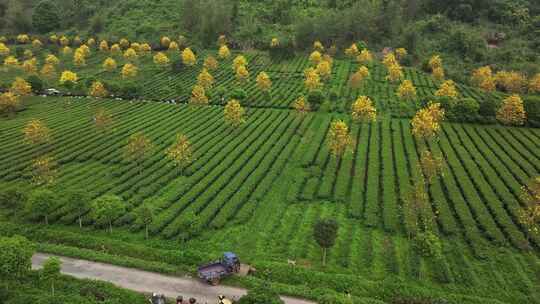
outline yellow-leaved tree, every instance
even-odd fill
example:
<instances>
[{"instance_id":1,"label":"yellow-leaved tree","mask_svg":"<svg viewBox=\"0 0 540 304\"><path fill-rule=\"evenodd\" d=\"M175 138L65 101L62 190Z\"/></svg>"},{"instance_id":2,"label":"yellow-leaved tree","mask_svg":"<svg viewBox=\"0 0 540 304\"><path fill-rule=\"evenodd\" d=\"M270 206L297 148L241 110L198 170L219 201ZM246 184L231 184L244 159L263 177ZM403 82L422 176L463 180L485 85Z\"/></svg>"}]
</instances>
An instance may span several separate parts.
<instances>
[{"instance_id":1,"label":"yellow-leaved tree","mask_svg":"<svg viewBox=\"0 0 540 304\"><path fill-rule=\"evenodd\" d=\"M408 80L404 80L398 88L397 95L399 98L405 101L414 101L416 98L417 94L416 89L413 84L412 81Z\"/></svg>"},{"instance_id":2,"label":"yellow-leaved tree","mask_svg":"<svg viewBox=\"0 0 540 304\"><path fill-rule=\"evenodd\" d=\"M442 60L440 56L441 55L433 55L430 59L428 63L428 64L432 71L437 68L442 68Z\"/></svg>"},{"instance_id":3,"label":"yellow-leaved tree","mask_svg":"<svg viewBox=\"0 0 540 304\"><path fill-rule=\"evenodd\" d=\"M45 59L46 64L50 64L55 66L59 64L59 60L56 56L52 54L48 54Z\"/></svg>"},{"instance_id":4,"label":"yellow-leaved tree","mask_svg":"<svg viewBox=\"0 0 540 304\"><path fill-rule=\"evenodd\" d=\"M208 55L205 59L203 64L204 68L208 69L209 70L215 70L217 69L219 64L215 57Z\"/></svg>"},{"instance_id":5,"label":"yellow-leaved tree","mask_svg":"<svg viewBox=\"0 0 540 304\"><path fill-rule=\"evenodd\" d=\"M80 37L79 36L75 36L73 39L73 44L74 46L78 46L81 45L82 41Z\"/></svg>"},{"instance_id":6,"label":"yellow-leaved tree","mask_svg":"<svg viewBox=\"0 0 540 304\"><path fill-rule=\"evenodd\" d=\"M233 63L233 70L236 71L241 66L246 66L248 63L246 58L242 55L238 55L238 56L234 58Z\"/></svg>"},{"instance_id":7,"label":"yellow-leaved tree","mask_svg":"<svg viewBox=\"0 0 540 304\"><path fill-rule=\"evenodd\" d=\"M339 160L345 153L348 149L352 149L353 144L353 140L349 132L349 129L346 123L342 120L338 120L331 123L329 132L328 137L328 144L331 155L335 157Z\"/></svg>"},{"instance_id":8,"label":"yellow-leaved tree","mask_svg":"<svg viewBox=\"0 0 540 304\"><path fill-rule=\"evenodd\" d=\"M173 41L171 41L169 45L168 50L174 52L179 50L179 46L177 42Z\"/></svg>"},{"instance_id":9,"label":"yellow-leaved tree","mask_svg":"<svg viewBox=\"0 0 540 304\"><path fill-rule=\"evenodd\" d=\"M20 101L19 97L12 92L9 91L4 93L0 94L0 114L5 115L9 117L11 117L15 115L20 105Z\"/></svg>"},{"instance_id":10,"label":"yellow-leaved tree","mask_svg":"<svg viewBox=\"0 0 540 304\"><path fill-rule=\"evenodd\" d=\"M496 117L498 121L506 125L523 125L526 120L526 113L524 107L523 101L519 95L515 94L504 99L501 105L496 114Z\"/></svg>"},{"instance_id":11,"label":"yellow-leaved tree","mask_svg":"<svg viewBox=\"0 0 540 304\"><path fill-rule=\"evenodd\" d=\"M224 45L219 48L218 55L220 59L225 59L229 58L231 53L230 52L229 48L225 45Z\"/></svg>"},{"instance_id":12,"label":"yellow-leaved tree","mask_svg":"<svg viewBox=\"0 0 540 304\"><path fill-rule=\"evenodd\" d=\"M246 122L245 117L245 110L237 100L233 99L229 101L228 101L224 109L224 119L227 124L231 126L236 128L240 126Z\"/></svg>"},{"instance_id":13,"label":"yellow-leaved tree","mask_svg":"<svg viewBox=\"0 0 540 304\"><path fill-rule=\"evenodd\" d=\"M47 63L46 65L45 63L40 71L40 74L45 78L50 80L56 77L56 70L54 66L55 65L49 64Z\"/></svg>"},{"instance_id":14,"label":"yellow-leaved tree","mask_svg":"<svg viewBox=\"0 0 540 304\"><path fill-rule=\"evenodd\" d=\"M372 101L369 97L365 96L361 96L351 105L351 113L353 121L362 123L371 122L376 122L377 111Z\"/></svg>"},{"instance_id":15,"label":"yellow-leaved tree","mask_svg":"<svg viewBox=\"0 0 540 304\"><path fill-rule=\"evenodd\" d=\"M226 36L222 34L218 37L217 44L218 46L222 46L227 44L227 40Z\"/></svg>"},{"instance_id":16,"label":"yellow-leaved tree","mask_svg":"<svg viewBox=\"0 0 540 304\"><path fill-rule=\"evenodd\" d=\"M139 175L142 174L143 164L144 160L149 156L153 148L153 145L150 139L141 132L137 132L129 137L128 142L125 149L124 154L125 159L131 162L134 162L139 171Z\"/></svg>"},{"instance_id":17,"label":"yellow-leaved tree","mask_svg":"<svg viewBox=\"0 0 540 304\"><path fill-rule=\"evenodd\" d=\"M368 64L372 62L373 60L373 56L368 49L363 49L357 57L357 61L361 64Z\"/></svg>"},{"instance_id":18,"label":"yellow-leaved tree","mask_svg":"<svg viewBox=\"0 0 540 304\"><path fill-rule=\"evenodd\" d=\"M41 41L38 39L34 39L32 42L32 46L35 51L40 50L43 45Z\"/></svg>"},{"instance_id":19,"label":"yellow-leaved tree","mask_svg":"<svg viewBox=\"0 0 540 304\"><path fill-rule=\"evenodd\" d=\"M59 82L61 83L59 84L65 85L70 83L73 84L77 83L78 79L78 78L77 74L71 71L67 70L62 72Z\"/></svg>"},{"instance_id":20,"label":"yellow-leaved tree","mask_svg":"<svg viewBox=\"0 0 540 304\"><path fill-rule=\"evenodd\" d=\"M94 47L96 43L96 40L93 38L89 38L86 43L86 45L88 45L90 47Z\"/></svg>"},{"instance_id":21,"label":"yellow-leaved tree","mask_svg":"<svg viewBox=\"0 0 540 304\"><path fill-rule=\"evenodd\" d=\"M353 43L350 47L345 50L345 55L349 57L353 58L359 55L359 50L356 44L357 43Z\"/></svg>"},{"instance_id":22,"label":"yellow-leaved tree","mask_svg":"<svg viewBox=\"0 0 540 304\"><path fill-rule=\"evenodd\" d=\"M25 60L22 65L23 70L28 74L36 74L38 69L37 66L38 65L36 57L31 59Z\"/></svg>"},{"instance_id":23,"label":"yellow-leaved tree","mask_svg":"<svg viewBox=\"0 0 540 304\"><path fill-rule=\"evenodd\" d=\"M190 48L186 48L182 51L181 55L183 63L188 66L192 66L195 65L196 61L196 57L192 50Z\"/></svg>"},{"instance_id":24,"label":"yellow-leaved tree","mask_svg":"<svg viewBox=\"0 0 540 304\"><path fill-rule=\"evenodd\" d=\"M139 54L141 51L141 45L137 42L133 42L130 44L130 48L134 49L137 54Z\"/></svg>"},{"instance_id":25,"label":"yellow-leaved tree","mask_svg":"<svg viewBox=\"0 0 540 304\"><path fill-rule=\"evenodd\" d=\"M411 122L412 128L412 133L415 137L419 139L430 140L436 137L441 127L441 123L444 119L444 111L439 103L429 103L427 107L421 109L416 113Z\"/></svg>"},{"instance_id":26,"label":"yellow-leaved tree","mask_svg":"<svg viewBox=\"0 0 540 304\"><path fill-rule=\"evenodd\" d=\"M388 68L388 74L386 78L388 80L393 83L397 82L403 78L403 74L402 67L398 64L393 64L395 65L390 65Z\"/></svg>"},{"instance_id":27,"label":"yellow-leaved tree","mask_svg":"<svg viewBox=\"0 0 540 304\"><path fill-rule=\"evenodd\" d=\"M521 194L522 199L525 203L525 208L519 211L519 222L526 227L528 232L527 237L529 240L532 235L538 236L540 233L540 176L533 178L526 184L522 187Z\"/></svg>"},{"instance_id":28,"label":"yellow-leaved tree","mask_svg":"<svg viewBox=\"0 0 540 304\"><path fill-rule=\"evenodd\" d=\"M82 45L76 50L79 51L83 54L84 57L89 57L91 54L90 48L86 45Z\"/></svg>"},{"instance_id":29,"label":"yellow-leaved tree","mask_svg":"<svg viewBox=\"0 0 540 304\"><path fill-rule=\"evenodd\" d=\"M49 36L49 41L54 44L56 44L57 43L59 39L57 35L55 34L53 34Z\"/></svg>"},{"instance_id":30,"label":"yellow-leaved tree","mask_svg":"<svg viewBox=\"0 0 540 304\"><path fill-rule=\"evenodd\" d=\"M59 40L60 44L65 47L69 45L70 43L69 37L68 39L66 36L62 36Z\"/></svg>"},{"instance_id":31,"label":"yellow-leaved tree","mask_svg":"<svg viewBox=\"0 0 540 304\"><path fill-rule=\"evenodd\" d=\"M135 78L138 74L138 68L134 64L128 63L123 66L121 73L123 79Z\"/></svg>"},{"instance_id":32,"label":"yellow-leaved tree","mask_svg":"<svg viewBox=\"0 0 540 304\"><path fill-rule=\"evenodd\" d=\"M309 68L304 71L305 79L304 83L306 88L310 91L310 92L318 89L322 87L322 83L321 82L320 77L316 69L310 68Z\"/></svg>"},{"instance_id":33,"label":"yellow-leaved tree","mask_svg":"<svg viewBox=\"0 0 540 304\"><path fill-rule=\"evenodd\" d=\"M406 49L404 48L397 48L395 52L396 54L397 59L400 60L401 60L406 57L408 53Z\"/></svg>"},{"instance_id":34,"label":"yellow-leaved tree","mask_svg":"<svg viewBox=\"0 0 540 304\"><path fill-rule=\"evenodd\" d=\"M249 79L249 72L246 67L247 66L241 65L236 70L236 78L238 82L243 83L247 82Z\"/></svg>"},{"instance_id":35,"label":"yellow-leaved tree","mask_svg":"<svg viewBox=\"0 0 540 304\"><path fill-rule=\"evenodd\" d=\"M271 39L270 46L272 48L278 47L280 44L279 40L277 39L279 38L275 38L275 37Z\"/></svg>"},{"instance_id":36,"label":"yellow-leaved tree","mask_svg":"<svg viewBox=\"0 0 540 304\"><path fill-rule=\"evenodd\" d=\"M193 161L193 149L191 143L186 135L182 134L177 134L176 140L165 152L170 161L172 161L173 166L177 168L181 174L186 167L190 165Z\"/></svg>"},{"instance_id":37,"label":"yellow-leaved tree","mask_svg":"<svg viewBox=\"0 0 540 304\"><path fill-rule=\"evenodd\" d=\"M110 128L113 123L113 118L111 114L104 108L98 108L95 113L93 118L96 129L101 132L104 133L109 130L110 130Z\"/></svg>"},{"instance_id":38,"label":"yellow-leaved tree","mask_svg":"<svg viewBox=\"0 0 540 304\"><path fill-rule=\"evenodd\" d=\"M126 60L132 62L138 59L138 56L136 52L133 48L128 48L124 53L123 55Z\"/></svg>"},{"instance_id":39,"label":"yellow-leaved tree","mask_svg":"<svg viewBox=\"0 0 540 304\"><path fill-rule=\"evenodd\" d=\"M115 71L117 67L117 63L116 62L113 58L109 57L107 58L106 58L102 66L107 72L111 72Z\"/></svg>"},{"instance_id":40,"label":"yellow-leaved tree","mask_svg":"<svg viewBox=\"0 0 540 304\"><path fill-rule=\"evenodd\" d=\"M206 94L204 87L200 85L195 85L192 90L191 98L190 99L189 103L192 105L206 105L210 102Z\"/></svg>"},{"instance_id":41,"label":"yellow-leaved tree","mask_svg":"<svg viewBox=\"0 0 540 304\"><path fill-rule=\"evenodd\" d=\"M492 70L490 66L486 66L473 70L471 78L471 83L477 87L487 92L495 91L496 87L496 83L495 78L493 75Z\"/></svg>"},{"instance_id":42,"label":"yellow-leaved tree","mask_svg":"<svg viewBox=\"0 0 540 304\"><path fill-rule=\"evenodd\" d=\"M19 66L19 62L17 58L13 56L9 56L4 59L4 66L8 68L15 68Z\"/></svg>"},{"instance_id":43,"label":"yellow-leaved tree","mask_svg":"<svg viewBox=\"0 0 540 304\"><path fill-rule=\"evenodd\" d=\"M257 86L259 89L260 90L264 92L268 92L271 88L272 84L272 82L270 78L266 72L262 71L257 75L256 80Z\"/></svg>"},{"instance_id":44,"label":"yellow-leaved tree","mask_svg":"<svg viewBox=\"0 0 540 304\"><path fill-rule=\"evenodd\" d=\"M113 55L117 55L121 54L121 48L119 44L113 44L110 49L110 50Z\"/></svg>"},{"instance_id":45,"label":"yellow-leaved tree","mask_svg":"<svg viewBox=\"0 0 540 304\"><path fill-rule=\"evenodd\" d=\"M448 80L441 84L441 85L437 91L435 93L436 96L445 97L452 98L450 99L455 99L459 97L459 94L455 85L454 81L450 80Z\"/></svg>"},{"instance_id":46,"label":"yellow-leaved tree","mask_svg":"<svg viewBox=\"0 0 540 304\"><path fill-rule=\"evenodd\" d=\"M161 38L160 42L162 47L167 48L168 48L171 42L171 39L169 37L165 36Z\"/></svg>"},{"instance_id":47,"label":"yellow-leaved tree","mask_svg":"<svg viewBox=\"0 0 540 304\"><path fill-rule=\"evenodd\" d=\"M50 185L54 183L56 179L57 175L57 169L56 171L57 164L52 156L44 155L45 156L40 156L32 160L32 183L39 186L42 185Z\"/></svg>"},{"instance_id":48,"label":"yellow-leaved tree","mask_svg":"<svg viewBox=\"0 0 540 304\"><path fill-rule=\"evenodd\" d=\"M69 46L65 46L62 50L62 55L66 57L71 55L73 52L73 51Z\"/></svg>"},{"instance_id":49,"label":"yellow-leaved tree","mask_svg":"<svg viewBox=\"0 0 540 304\"><path fill-rule=\"evenodd\" d=\"M17 42L22 44L26 44L30 42L30 39L28 35L26 34L19 34L16 39L17 39Z\"/></svg>"},{"instance_id":50,"label":"yellow-leaved tree","mask_svg":"<svg viewBox=\"0 0 540 304\"><path fill-rule=\"evenodd\" d=\"M387 68L388 69L393 66L399 66L399 63L396 58L394 54L395 53L390 52L385 55L382 62Z\"/></svg>"},{"instance_id":51,"label":"yellow-leaved tree","mask_svg":"<svg viewBox=\"0 0 540 304\"><path fill-rule=\"evenodd\" d=\"M27 81L20 77L16 77L14 81L11 86L10 91L16 95L21 96L25 96L30 95L32 91L32 87L31 86Z\"/></svg>"},{"instance_id":52,"label":"yellow-leaved tree","mask_svg":"<svg viewBox=\"0 0 540 304\"><path fill-rule=\"evenodd\" d=\"M201 86L206 90L207 90L211 89L214 83L214 77L210 74L206 68L203 68L203 69L197 78L197 84Z\"/></svg>"},{"instance_id":53,"label":"yellow-leaved tree","mask_svg":"<svg viewBox=\"0 0 540 304\"><path fill-rule=\"evenodd\" d=\"M528 89L529 93L540 93L540 73L537 73L536 75L532 77L530 81L529 80Z\"/></svg>"},{"instance_id":54,"label":"yellow-leaved tree","mask_svg":"<svg viewBox=\"0 0 540 304\"><path fill-rule=\"evenodd\" d=\"M444 164L442 157L433 155L429 150L426 149L422 151L421 156L419 160L419 168L423 174L426 182L426 184L432 184L436 177L441 176L443 172Z\"/></svg>"},{"instance_id":55,"label":"yellow-leaved tree","mask_svg":"<svg viewBox=\"0 0 540 304\"><path fill-rule=\"evenodd\" d=\"M370 74L368 68L364 66L362 66L354 73L353 73L349 79L349 85L354 89L360 88L363 84L365 79L368 78Z\"/></svg>"},{"instance_id":56,"label":"yellow-leaved tree","mask_svg":"<svg viewBox=\"0 0 540 304\"><path fill-rule=\"evenodd\" d=\"M159 67L164 68L170 65L170 60L164 53L160 52L158 52L153 58L154 63Z\"/></svg>"},{"instance_id":57,"label":"yellow-leaved tree","mask_svg":"<svg viewBox=\"0 0 540 304\"><path fill-rule=\"evenodd\" d=\"M0 56L4 57L9 55L10 54L10 50L4 43L0 43Z\"/></svg>"},{"instance_id":58,"label":"yellow-leaved tree","mask_svg":"<svg viewBox=\"0 0 540 304\"><path fill-rule=\"evenodd\" d=\"M124 49L127 49L130 45L130 41L125 38L121 38L119 42L119 46Z\"/></svg>"},{"instance_id":59,"label":"yellow-leaved tree","mask_svg":"<svg viewBox=\"0 0 540 304\"><path fill-rule=\"evenodd\" d=\"M445 79L445 73L443 68L441 67L437 67L433 69L432 70L432 76L437 82L441 82L442 81Z\"/></svg>"},{"instance_id":60,"label":"yellow-leaved tree","mask_svg":"<svg viewBox=\"0 0 540 304\"><path fill-rule=\"evenodd\" d=\"M33 119L27 123L23 129L24 138L24 142L30 145L35 146L43 144L50 142L51 138L51 130L47 127L45 123L38 119Z\"/></svg>"},{"instance_id":61,"label":"yellow-leaved tree","mask_svg":"<svg viewBox=\"0 0 540 304\"><path fill-rule=\"evenodd\" d=\"M29 59L33 57L34 56L33 52L29 49L26 49L23 54L24 56L24 58Z\"/></svg>"},{"instance_id":62,"label":"yellow-leaved tree","mask_svg":"<svg viewBox=\"0 0 540 304\"><path fill-rule=\"evenodd\" d=\"M524 74L517 72L513 71L509 72L505 71L500 71L495 75L496 83L506 91L510 93L519 93L523 92L527 85L527 79Z\"/></svg>"},{"instance_id":63,"label":"yellow-leaved tree","mask_svg":"<svg viewBox=\"0 0 540 304\"><path fill-rule=\"evenodd\" d=\"M316 69L321 78L326 81L330 79L332 71L331 63L329 61L323 60L317 65Z\"/></svg>"},{"instance_id":64,"label":"yellow-leaved tree","mask_svg":"<svg viewBox=\"0 0 540 304\"><path fill-rule=\"evenodd\" d=\"M314 50L319 52L323 52L325 48L324 48L323 44L319 41L315 41L313 45Z\"/></svg>"},{"instance_id":65,"label":"yellow-leaved tree","mask_svg":"<svg viewBox=\"0 0 540 304\"><path fill-rule=\"evenodd\" d=\"M109 93L105 87L102 82L98 81L94 81L91 86L89 91L89 95L95 97L100 98L104 98L108 96L110 94Z\"/></svg>"},{"instance_id":66,"label":"yellow-leaved tree","mask_svg":"<svg viewBox=\"0 0 540 304\"><path fill-rule=\"evenodd\" d=\"M78 49L77 50L74 55L73 60L74 65L78 67L85 66L86 64L86 60L84 55L83 52Z\"/></svg>"},{"instance_id":67,"label":"yellow-leaved tree","mask_svg":"<svg viewBox=\"0 0 540 304\"><path fill-rule=\"evenodd\" d=\"M317 65L321 62L322 58L322 54L318 51L314 51L310 54L309 59L312 65L316 66Z\"/></svg>"},{"instance_id":68,"label":"yellow-leaved tree","mask_svg":"<svg viewBox=\"0 0 540 304\"><path fill-rule=\"evenodd\" d=\"M297 98L293 104L293 107L298 115L302 117L306 115L310 110L310 108L309 104L306 100L304 96L301 96Z\"/></svg>"},{"instance_id":69,"label":"yellow-leaved tree","mask_svg":"<svg viewBox=\"0 0 540 304\"><path fill-rule=\"evenodd\" d=\"M140 48L140 52L144 55L150 54L152 50L151 45L147 43L142 43L144 44L141 44Z\"/></svg>"}]
</instances>

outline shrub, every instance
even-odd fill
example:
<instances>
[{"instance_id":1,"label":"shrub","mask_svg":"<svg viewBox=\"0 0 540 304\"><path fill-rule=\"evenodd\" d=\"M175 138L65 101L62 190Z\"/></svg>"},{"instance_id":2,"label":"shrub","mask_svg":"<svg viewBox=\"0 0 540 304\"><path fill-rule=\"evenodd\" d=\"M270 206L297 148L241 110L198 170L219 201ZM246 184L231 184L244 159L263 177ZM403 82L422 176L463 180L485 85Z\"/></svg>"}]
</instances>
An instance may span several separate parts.
<instances>
[{"instance_id":1,"label":"shrub","mask_svg":"<svg viewBox=\"0 0 540 304\"><path fill-rule=\"evenodd\" d=\"M442 254L442 244L438 236L432 232L427 231L425 232L421 232L416 235L415 238L414 246L418 253L424 256L429 257L440 257Z\"/></svg>"},{"instance_id":2,"label":"shrub","mask_svg":"<svg viewBox=\"0 0 540 304\"><path fill-rule=\"evenodd\" d=\"M524 108L527 115L528 123L532 126L536 127L540 127L540 96L527 96L523 98L524 104Z\"/></svg>"},{"instance_id":3,"label":"shrub","mask_svg":"<svg viewBox=\"0 0 540 304\"><path fill-rule=\"evenodd\" d=\"M171 68L172 72L178 73L184 70L185 66L183 62L182 58L178 58L174 59L171 65Z\"/></svg>"},{"instance_id":4,"label":"shrub","mask_svg":"<svg viewBox=\"0 0 540 304\"><path fill-rule=\"evenodd\" d=\"M141 94L142 93L142 89L137 83L133 82L126 82L128 83L121 84L118 89L118 95L126 99L134 99L138 98Z\"/></svg>"},{"instance_id":5,"label":"shrub","mask_svg":"<svg viewBox=\"0 0 540 304\"><path fill-rule=\"evenodd\" d=\"M320 108L321 104L325 101L325 97L323 92L321 91L323 90L315 90L313 91L312 91L308 94L307 99L310 104L311 108L315 111L316 111Z\"/></svg>"},{"instance_id":6,"label":"shrub","mask_svg":"<svg viewBox=\"0 0 540 304\"><path fill-rule=\"evenodd\" d=\"M17 186L13 186L11 187L5 188L0 191L0 206L5 207L11 209L20 207L24 205L27 199L27 191L23 187Z\"/></svg>"},{"instance_id":7,"label":"shrub","mask_svg":"<svg viewBox=\"0 0 540 304\"><path fill-rule=\"evenodd\" d=\"M27 77L26 81L31 85L32 89L32 91L36 93L40 93L43 89L44 88L44 84L42 80L39 76L35 75L31 75Z\"/></svg>"},{"instance_id":8,"label":"shrub","mask_svg":"<svg viewBox=\"0 0 540 304\"><path fill-rule=\"evenodd\" d=\"M243 104L247 97L247 95L246 91L240 88L235 88L229 95L229 99L235 99L239 101Z\"/></svg>"},{"instance_id":9,"label":"shrub","mask_svg":"<svg viewBox=\"0 0 540 304\"><path fill-rule=\"evenodd\" d=\"M473 121L477 117L480 106L476 100L472 98L464 98L454 103L453 107L449 111L448 116L452 119L460 121Z\"/></svg>"}]
</instances>

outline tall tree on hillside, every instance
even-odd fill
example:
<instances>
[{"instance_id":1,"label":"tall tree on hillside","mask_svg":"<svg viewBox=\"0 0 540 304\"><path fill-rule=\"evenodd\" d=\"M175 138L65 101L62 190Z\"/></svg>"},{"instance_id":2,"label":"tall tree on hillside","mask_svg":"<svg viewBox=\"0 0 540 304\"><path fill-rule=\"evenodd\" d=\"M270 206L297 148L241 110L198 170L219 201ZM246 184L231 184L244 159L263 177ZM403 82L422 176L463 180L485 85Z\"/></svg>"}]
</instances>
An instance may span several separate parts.
<instances>
[{"instance_id":1,"label":"tall tree on hillside","mask_svg":"<svg viewBox=\"0 0 540 304\"><path fill-rule=\"evenodd\" d=\"M323 266L326 265L327 250L333 246L334 246L338 231L339 227L337 222L332 219L322 219L315 223L313 230L313 235L316 241L323 250L322 256L322 260Z\"/></svg>"},{"instance_id":2,"label":"tall tree on hillside","mask_svg":"<svg viewBox=\"0 0 540 304\"><path fill-rule=\"evenodd\" d=\"M520 215L519 219L521 224L525 226L530 233L526 235L529 239L532 234L540 235L540 176L535 178L534 178L526 185L522 187L521 195L522 199L526 204L526 207L520 211Z\"/></svg>"},{"instance_id":3,"label":"tall tree on hillside","mask_svg":"<svg viewBox=\"0 0 540 304\"><path fill-rule=\"evenodd\" d=\"M47 156L42 156L35 158L32 162L32 182L37 185L50 185L54 183L56 179L57 175L57 169L56 171L57 164L53 157L45 155Z\"/></svg>"},{"instance_id":4,"label":"tall tree on hillside","mask_svg":"<svg viewBox=\"0 0 540 304\"><path fill-rule=\"evenodd\" d=\"M0 279L5 282L12 279L19 279L25 277L30 270L32 264L31 259L35 251L35 246L23 236L16 236L10 237L0 237Z\"/></svg>"},{"instance_id":5,"label":"tall tree on hillside","mask_svg":"<svg viewBox=\"0 0 540 304\"><path fill-rule=\"evenodd\" d=\"M113 231L112 222L126 212L126 205L123 200L119 197L114 195L105 195L98 198L91 203L91 216L95 222L99 225L106 224L109 228L110 234Z\"/></svg>"},{"instance_id":6,"label":"tall tree on hillside","mask_svg":"<svg viewBox=\"0 0 540 304\"><path fill-rule=\"evenodd\" d=\"M150 204L146 203L145 203L136 210L136 214L137 222L145 226L145 238L148 239L149 237L149 227L152 223L154 219L154 212Z\"/></svg>"},{"instance_id":7,"label":"tall tree on hillside","mask_svg":"<svg viewBox=\"0 0 540 304\"><path fill-rule=\"evenodd\" d=\"M50 214L58 204L59 198L56 193L51 190L47 189L35 189L30 195L27 201L25 208L27 212L32 216L39 219L44 219L46 226L49 222L48 220Z\"/></svg>"},{"instance_id":8,"label":"tall tree on hillside","mask_svg":"<svg viewBox=\"0 0 540 304\"><path fill-rule=\"evenodd\" d=\"M353 143L353 140L350 134L349 129L346 123L342 120L332 121L330 128L328 136L328 142L330 153L339 161L348 149L352 147Z\"/></svg>"},{"instance_id":9,"label":"tall tree on hillside","mask_svg":"<svg viewBox=\"0 0 540 304\"><path fill-rule=\"evenodd\" d=\"M61 265L62 265L61 261L56 257L50 257L44 262L43 267L40 271L40 277L43 281L50 282L52 295L54 298L55 292L54 284L56 280L57 281L60 276Z\"/></svg>"},{"instance_id":10,"label":"tall tree on hillside","mask_svg":"<svg viewBox=\"0 0 540 304\"><path fill-rule=\"evenodd\" d=\"M167 157L172 161L174 165L181 173L188 165L192 163L193 159L193 149L191 143L186 135L182 134L177 134L176 140L170 148L166 152Z\"/></svg>"},{"instance_id":11,"label":"tall tree on hillside","mask_svg":"<svg viewBox=\"0 0 540 304\"><path fill-rule=\"evenodd\" d=\"M60 21L59 10L53 1L49 0L41 0L34 9L32 16L32 24L34 29L40 33L47 33L59 29L60 25Z\"/></svg>"},{"instance_id":12,"label":"tall tree on hillside","mask_svg":"<svg viewBox=\"0 0 540 304\"><path fill-rule=\"evenodd\" d=\"M111 114L104 108L98 108L94 115L93 119L94 121L95 126L99 131L104 132L105 132L110 129L111 124L112 125L113 121L112 114Z\"/></svg>"},{"instance_id":13,"label":"tall tree on hillside","mask_svg":"<svg viewBox=\"0 0 540 304\"><path fill-rule=\"evenodd\" d=\"M150 139L145 136L142 132L137 132L131 136L128 140L127 147L126 145L124 156L129 161L133 161L136 165L140 174L142 174L142 164L145 159L149 154L153 148L153 145Z\"/></svg>"},{"instance_id":14,"label":"tall tree on hillside","mask_svg":"<svg viewBox=\"0 0 540 304\"><path fill-rule=\"evenodd\" d=\"M24 136L24 142L32 146L36 146L50 142L51 138L51 131L45 124L45 123L38 119L33 119L25 125L23 130Z\"/></svg>"},{"instance_id":15,"label":"tall tree on hillside","mask_svg":"<svg viewBox=\"0 0 540 304\"><path fill-rule=\"evenodd\" d=\"M82 222L82 218L84 214L89 211L91 199L88 191L80 189L69 189L64 192L63 199L63 205L70 207L71 212L77 217L80 229L83 224Z\"/></svg>"},{"instance_id":16,"label":"tall tree on hillside","mask_svg":"<svg viewBox=\"0 0 540 304\"><path fill-rule=\"evenodd\" d=\"M232 98L226 105L224 109L224 118L226 123L234 128L238 128L239 127L246 122L245 117L245 110L237 100L233 99Z\"/></svg>"}]
</instances>

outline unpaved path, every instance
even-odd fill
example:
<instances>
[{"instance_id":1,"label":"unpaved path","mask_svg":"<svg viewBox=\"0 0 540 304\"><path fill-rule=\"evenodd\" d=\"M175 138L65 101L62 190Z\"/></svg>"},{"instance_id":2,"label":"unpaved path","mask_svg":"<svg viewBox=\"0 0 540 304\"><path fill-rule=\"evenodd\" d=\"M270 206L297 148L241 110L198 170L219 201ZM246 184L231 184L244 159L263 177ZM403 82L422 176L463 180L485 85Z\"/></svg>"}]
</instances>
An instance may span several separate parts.
<instances>
[{"instance_id":1,"label":"unpaved path","mask_svg":"<svg viewBox=\"0 0 540 304\"><path fill-rule=\"evenodd\" d=\"M107 281L124 288L146 293L157 292L171 298L181 295L186 299L192 297L197 299L198 303L205 303L212 304L217 303L217 299L218 295L224 295L229 298L233 299L237 299L246 293L245 289L227 286L210 286L196 279L188 277L176 277L124 267L101 263L64 257L57 256L62 262L62 273L78 278L85 279L93 279ZM53 255L38 253L33 256L32 261L32 267L36 269L40 268L48 257ZM314 302L290 297L281 297L288 304L314 304Z\"/></svg>"}]
</instances>

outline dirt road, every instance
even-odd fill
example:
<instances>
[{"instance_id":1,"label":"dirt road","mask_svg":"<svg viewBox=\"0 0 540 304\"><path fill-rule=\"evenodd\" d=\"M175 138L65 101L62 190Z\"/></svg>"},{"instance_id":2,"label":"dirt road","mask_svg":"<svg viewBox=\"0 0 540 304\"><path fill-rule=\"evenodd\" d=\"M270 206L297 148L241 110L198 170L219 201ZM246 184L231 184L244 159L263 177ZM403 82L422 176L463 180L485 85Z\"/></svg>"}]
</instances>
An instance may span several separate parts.
<instances>
[{"instance_id":1,"label":"dirt road","mask_svg":"<svg viewBox=\"0 0 540 304\"><path fill-rule=\"evenodd\" d=\"M195 297L199 303L205 303L212 304L217 302L218 295L224 295L229 298L233 299L237 299L246 293L246 289L226 286L210 286L196 279L187 277L174 277L130 268L122 267L101 263L58 256L62 262L62 273L73 277L108 281L118 286L136 291L149 293L153 292L157 292L171 298L181 295L185 298ZM39 269L47 258L53 255L37 253L32 259L32 268ZM281 297L288 304L314 304L314 302L288 297Z\"/></svg>"}]
</instances>

